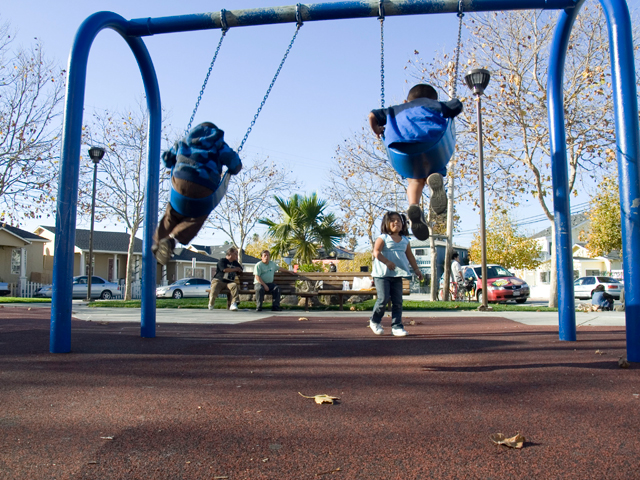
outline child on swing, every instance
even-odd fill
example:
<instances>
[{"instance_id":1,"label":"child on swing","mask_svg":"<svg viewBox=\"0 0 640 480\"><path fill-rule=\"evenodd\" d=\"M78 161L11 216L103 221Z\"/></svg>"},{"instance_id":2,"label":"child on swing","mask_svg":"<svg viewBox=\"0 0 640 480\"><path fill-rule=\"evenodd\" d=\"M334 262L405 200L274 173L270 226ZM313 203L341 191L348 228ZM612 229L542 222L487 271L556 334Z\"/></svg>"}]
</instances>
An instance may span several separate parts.
<instances>
[{"instance_id":1,"label":"child on swing","mask_svg":"<svg viewBox=\"0 0 640 480\"><path fill-rule=\"evenodd\" d=\"M221 181L222 167L226 166L229 172L234 175L240 172L242 165L240 158L224 141L224 132L210 122L204 122L195 127L169 150L164 152L162 158L167 168L171 169L171 177L172 187L171 196L164 215L159 224L154 236L152 250L158 262L165 266L170 260L177 242L186 245L197 235L210 213L216 207L214 193Z\"/></svg>"},{"instance_id":2,"label":"child on swing","mask_svg":"<svg viewBox=\"0 0 640 480\"><path fill-rule=\"evenodd\" d=\"M387 303L391 300L392 308L392 335L397 336L404 336L408 335L402 324L402 307L403 277L410 277L410 267L421 281L423 276L411 251L405 216L395 212L387 212L382 219L381 235L376 239L373 250L373 276L377 299L370 320L370 328L377 335L382 335L384 331L381 323Z\"/></svg>"},{"instance_id":3,"label":"child on swing","mask_svg":"<svg viewBox=\"0 0 640 480\"><path fill-rule=\"evenodd\" d=\"M407 99L403 104L371 111L368 118L371 129L380 138L384 133L384 143L388 147L404 144L432 142L440 137L446 128L446 118L453 118L462 112L462 103L457 99L453 99L447 102L438 102L438 92L430 85L426 84L418 84L410 89ZM427 178L408 178L407 194L409 206L407 213L410 222L413 235L419 240L427 240L429 236L429 229L419 204L425 184L429 185L431 191L430 200L430 208L437 214L441 214L447 211L447 199L444 186L446 167L438 172L433 173Z\"/></svg>"}]
</instances>

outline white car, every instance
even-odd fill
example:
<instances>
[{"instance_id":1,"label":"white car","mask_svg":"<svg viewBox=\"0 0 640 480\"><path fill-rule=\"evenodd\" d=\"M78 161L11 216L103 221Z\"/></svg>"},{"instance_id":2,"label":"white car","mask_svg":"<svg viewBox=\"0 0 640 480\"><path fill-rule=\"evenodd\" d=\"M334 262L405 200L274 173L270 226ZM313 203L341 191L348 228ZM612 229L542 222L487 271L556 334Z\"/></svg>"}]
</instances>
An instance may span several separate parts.
<instances>
[{"instance_id":1,"label":"white car","mask_svg":"<svg viewBox=\"0 0 640 480\"><path fill-rule=\"evenodd\" d=\"M156 290L156 298L170 298L179 299L185 297L208 297L209 293L207 291L210 287L210 281L202 278L183 278L167 286L158 287Z\"/></svg>"},{"instance_id":2,"label":"white car","mask_svg":"<svg viewBox=\"0 0 640 480\"><path fill-rule=\"evenodd\" d=\"M97 276L92 276L91 297L106 300L121 296L122 292L119 285ZM86 298L88 287L88 275L73 277L72 298ZM41 288L36 292L35 297L52 298L52 286L48 285Z\"/></svg>"},{"instance_id":3,"label":"white car","mask_svg":"<svg viewBox=\"0 0 640 480\"><path fill-rule=\"evenodd\" d=\"M576 298L587 299L591 298L596 287L601 284L604 286L606 292L616 299L619 299L624 286L618 279L604 276L587 276L578 278L574 283L574 295Z\"/></svg>"}]
</instances>

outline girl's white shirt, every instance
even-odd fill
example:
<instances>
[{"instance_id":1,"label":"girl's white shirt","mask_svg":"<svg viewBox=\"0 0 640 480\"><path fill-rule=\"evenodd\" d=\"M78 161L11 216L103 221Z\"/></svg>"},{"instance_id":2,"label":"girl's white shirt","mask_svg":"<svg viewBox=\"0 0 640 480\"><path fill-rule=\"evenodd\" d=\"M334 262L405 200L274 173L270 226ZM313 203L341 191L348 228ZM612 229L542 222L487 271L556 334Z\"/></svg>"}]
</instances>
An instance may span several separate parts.
<instances>
[{"instance_id":1,"label":"girl's white shirt","mask_svg":"<svg viewBox=\"0 0 640 480\"><path fill-rule=\"evenodd\" d=\"M382 234L378 237L384 241L384 246L381 252L383 256L396 265L395 270L390 270L386 265L375 258L373 260L373 266L372 277L411 277L411 268L406 253L407 248L410 243L408 237L402 236L400 242L395 242L391 236L387 234Z\"/></svg>"}]
</instances>

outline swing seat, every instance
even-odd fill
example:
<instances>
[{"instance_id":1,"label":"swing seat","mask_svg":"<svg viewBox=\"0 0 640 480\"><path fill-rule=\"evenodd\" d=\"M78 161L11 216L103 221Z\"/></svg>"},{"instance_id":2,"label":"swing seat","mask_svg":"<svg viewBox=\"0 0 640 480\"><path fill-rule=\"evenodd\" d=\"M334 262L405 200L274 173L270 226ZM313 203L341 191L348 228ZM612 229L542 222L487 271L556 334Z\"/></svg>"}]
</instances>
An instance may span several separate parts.
<instances>
[{"instance_id":1,"label":"swing seat","mask_svg":"<svg viewBox=\"0 0 640 480\"><path fill-rule=\"evenodd\" d=\"M455 124L454 119L450 118L447 121L447 126L440 137L431 142L425 143L420 143L402 144L394 143L392 147L386 146L388 156L392 166L402 177L407 178L420 179L427 178L430 174L443 171L453 154L455 149Z\"/></svg>"},{"instance_id":2,"label":"swing seat","mask_svg":"<svg viewBox=\"0 0 640 480\"><path fill-rule=\"evenodd\" d=\"M202 198L193 198L187 197L175 191L172 186L170 197L170 203L173 209L181 215L188 217L195 218L207 215L218 205L225 195L227 191L229 182L231 176L227 170L223 176L216 190L209 196Z\"/></svg>"}]
</instances>

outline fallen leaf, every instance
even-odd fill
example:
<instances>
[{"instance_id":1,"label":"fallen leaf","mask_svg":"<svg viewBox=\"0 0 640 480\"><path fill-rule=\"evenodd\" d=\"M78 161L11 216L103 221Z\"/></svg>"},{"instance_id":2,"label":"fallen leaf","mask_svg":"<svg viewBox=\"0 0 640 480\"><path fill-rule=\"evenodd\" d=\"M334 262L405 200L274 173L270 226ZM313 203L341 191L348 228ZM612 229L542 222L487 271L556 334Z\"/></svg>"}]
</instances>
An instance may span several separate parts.
<instances>
[{"instance_id":1,"label":"fallen leaf","mask_svg":"<svg viewBox=\"0 0 640 480\"><path fill-rule=\"evenodd\" d=\"M306 317L301 317L300 316L299 321L307 321L310 320Z\"/></svg>"},{"instance_id":2,"label":"fallen leaf","mask_svg":"<svg viewBox=\"0 0 640 480\"><path fill-rule=\"evenodd\" d=\"M607 353L603 351L600 351L599 349L597 350L596 350L595 354L601 355L605 355Z\"/></svg>"},{"instance_id":3,"label":"fallen leaf","mask_svg":"<svg viewBox=\"0 0 640 480\"><path fill-rule=\"evenodd\" d=\"M29 311L33 309L30 307L26 309Z\"/></svg>"},{"instance_id":4,"label":"fallen leaf","mask_svg":"<svg viewBox=\"0 0 640 480\"><path fill-rule=\"evenodd\" d=\"M332 404L336 403L335 400L340 400L340 397L335 397L324 394L309 396L303 395L302 393L298 392L302 397L307 398L314 398L316 403L319 404Z\"/></svg>"},{"instance_id":5,"label":"fallen leaf","mask_svg":"<svg viewBox=\"0 0 640 480\"><path fill-rule=\"evenodd\" d=\"M114 437L112 436L104 436L99 438L107 440L113 440Z\"/></svg>"},{"instance_id":6,"label":"fallen leaf","mask_svg":"<svg viewBox=\"0 0 640 480\"><path fill-rule=\"evenodd\" d=\"M87 463L87 464L92 465L94 465L98 463L97 461L90 461L88 462Z\"/></svg>"},{"instance_id":7,"label":"fallen leaf","mask_svg":"<svg viewBox=\"0 0 640 480\"><path fill-rule=\"evenodd\" d=\"M495 444L500 445L504 445L511 448L515 448L519 449L522 448L525 441L525 437L517 433L514 437L508 438L502 433L490 434L490 438Z\"/></svg>"},{"instance_id":8,"label":"fallen leaf","mask_svg":"<svg viewBox=\"0 0 640 480\"><path fill-rule=\"evenodd\" d=\"M267 458L265 458L261 460L263 461L261 462L266 462L270 459Z\"/></svg>"},{"instance_id":9,"label":"fallen leaf","mask_svg":"<svg viewBox=\"0 0 640 480\"><path fill-rule=\"evenodd\" d=\"M620 368L628 368L630 367L630 363L628 362L626 358L620 357L618 361L618 364Z\"/></svg>"},{"instance_id":10,"label":"fallen leaf","mask_svg":"<svg viewBox=\"0 0 640 480\"><path fill-rule=\"evenodd\" d=\"M319 473L314 474L316 475L314 476L319 476L326 475L334 473L341 471L341 470L339 467L333 470Z\"/></svg>"}]
</instances>

